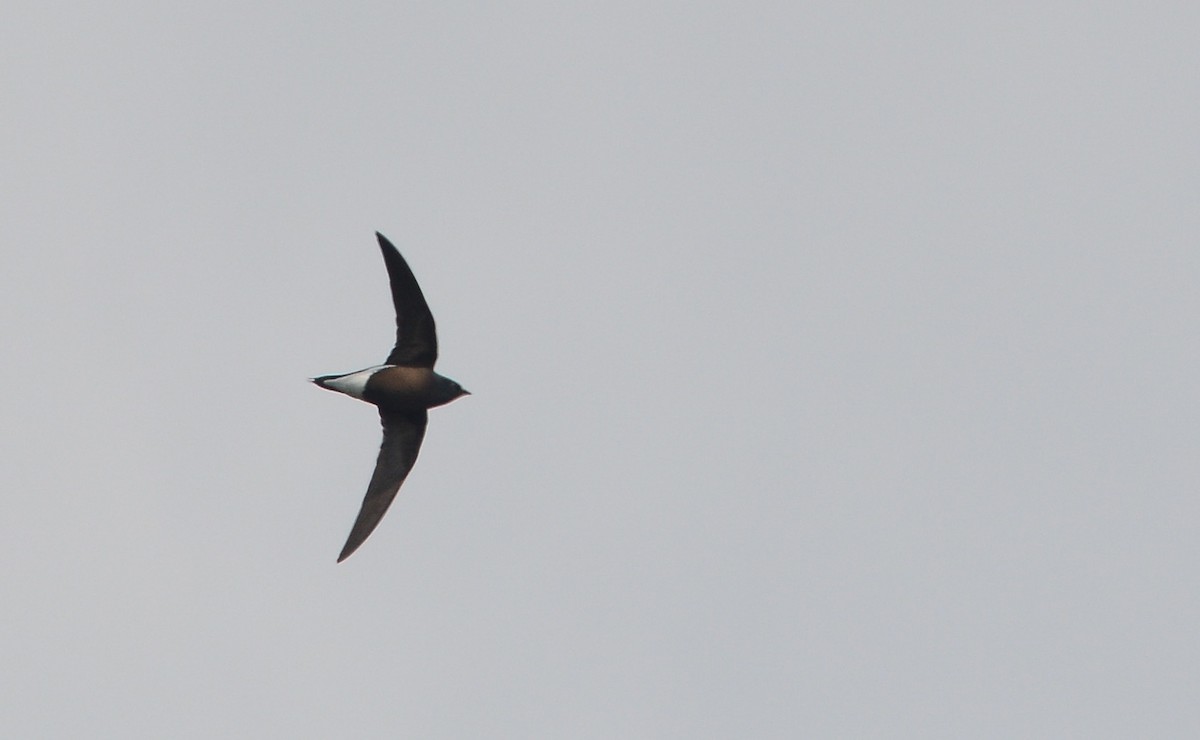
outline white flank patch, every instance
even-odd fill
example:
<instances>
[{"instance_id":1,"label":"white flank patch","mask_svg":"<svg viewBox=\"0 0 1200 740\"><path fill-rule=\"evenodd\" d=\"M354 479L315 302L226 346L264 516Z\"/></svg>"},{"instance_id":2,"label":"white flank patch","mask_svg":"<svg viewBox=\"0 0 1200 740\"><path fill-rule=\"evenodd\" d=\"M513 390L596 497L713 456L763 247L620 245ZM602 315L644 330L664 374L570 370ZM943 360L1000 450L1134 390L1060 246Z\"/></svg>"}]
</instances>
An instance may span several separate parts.
<instances>
[{"instance_id":1,"label":"white flank patch","mask_svg":"<svg viewBox=\"0 0 1200 740\"><path fill-rule=\"evenodd\" d=\"M330 388L360 400L363 398L368 380L377 371L390 367L390 365L382 365L365 369L336 378L324 381L326 386Z\"/></svg>"}]
</instances>

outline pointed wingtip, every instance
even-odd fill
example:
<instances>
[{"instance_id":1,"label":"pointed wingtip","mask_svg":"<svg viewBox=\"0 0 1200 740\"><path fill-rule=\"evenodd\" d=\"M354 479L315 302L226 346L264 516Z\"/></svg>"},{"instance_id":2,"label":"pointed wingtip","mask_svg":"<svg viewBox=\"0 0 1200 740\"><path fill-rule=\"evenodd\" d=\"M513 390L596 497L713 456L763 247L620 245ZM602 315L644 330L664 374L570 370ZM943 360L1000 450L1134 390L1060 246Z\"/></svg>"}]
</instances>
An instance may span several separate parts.
<instances>
[{"instance_id":1,"label":"pointed wingtip","mask_svg":"<svg viewBox=\"0 0 1200 740\"><path fill-rule=\"evenodd\" d=\"M388 238L378 231L374 232L377 238L379 244L382 249L389 249L396 250L395 246L392 244Z\"/></svg>"},{"instance_id":2,"label":"pointed wingtip","mask_svg":"<svg viewBox=\"0 0 1200 740\"><path fill-rule=\"evenodd\" d=\"M341 563L352 555L362 546L378 524L379 520L383 516L381 511L377 517L373 517L375 521L364 528L362 522L363 514L361 511L359 517L352 529L336 562ZM368 515L367 520L369 521L372 517Z\"/></svg>"}]
</instances>

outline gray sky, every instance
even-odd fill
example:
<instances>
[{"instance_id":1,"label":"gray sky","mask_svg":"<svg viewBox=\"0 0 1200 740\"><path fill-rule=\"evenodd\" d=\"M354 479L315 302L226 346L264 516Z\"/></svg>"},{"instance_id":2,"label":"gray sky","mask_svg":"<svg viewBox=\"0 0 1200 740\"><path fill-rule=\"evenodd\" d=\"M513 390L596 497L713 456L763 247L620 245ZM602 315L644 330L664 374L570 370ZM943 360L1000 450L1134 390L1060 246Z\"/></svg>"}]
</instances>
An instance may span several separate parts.
<instances>
[{"instance_id":1,"label":"gray sky","mask_svg":"<svg viewBox=\"0 0 1200 740\"><path fill-rule=\"evenodd\" d=\"M1181 737L1200 735L1197 563L1200 469L1198 12L1186 4L962 3L361 3L47 4L16 0L0 29L0 337L4 346L0 481L0 733L8 737L234 738ZM308 385L305 378L379 364L391 349L393 317L373 230L388 234L412 264L439 321L442 370L476 394L433 413L422 457L383 524L351 560L334 562L359 506L380 440L374 409Z\"/></svg>"}]
</instances>

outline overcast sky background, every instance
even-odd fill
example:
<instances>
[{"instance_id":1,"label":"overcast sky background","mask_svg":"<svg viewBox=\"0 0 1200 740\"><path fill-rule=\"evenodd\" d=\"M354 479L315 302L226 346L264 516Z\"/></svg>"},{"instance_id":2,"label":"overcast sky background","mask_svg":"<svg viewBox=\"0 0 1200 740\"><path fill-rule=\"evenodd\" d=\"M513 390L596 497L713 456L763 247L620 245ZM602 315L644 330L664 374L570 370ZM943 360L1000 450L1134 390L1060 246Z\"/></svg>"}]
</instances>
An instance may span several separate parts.
<instances>
[{"instance_id":1,"label":"overcast sky background","mask_svg":"<svg viewBox=\"0 0 1200 740\"><path fill-rule=\"evenodd\" d=\"M543 3L16 3L0 26L0 383L0 664L0 733L7 737L238 738L1183 737L1200 735L1200 597L1197 590L1200 466L1199 11L1185 3ZM441 370L476 394L433 412L420 461L379 529L349 561L334 565L369 478L380 438L374 409L309 385L306 378L379 364L391 348L394 324L374 230L388 234L412 265L440 324Z\"/></svg>"}]
</instances>

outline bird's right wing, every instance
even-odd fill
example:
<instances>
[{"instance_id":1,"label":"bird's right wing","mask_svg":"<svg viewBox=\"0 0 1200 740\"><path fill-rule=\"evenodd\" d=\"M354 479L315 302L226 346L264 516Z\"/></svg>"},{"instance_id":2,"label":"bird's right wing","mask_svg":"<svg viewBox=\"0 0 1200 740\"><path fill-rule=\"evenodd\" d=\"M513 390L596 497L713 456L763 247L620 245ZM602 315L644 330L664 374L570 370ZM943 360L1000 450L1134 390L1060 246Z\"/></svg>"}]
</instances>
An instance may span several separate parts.
<instances>
[{"instance_id":1,"label":"bird's right wing","mask_svg":"<svg viewBox=\"0 0 1200 740\"><path fill-rule=\"evenodd\" d=\"M438 351L434 319L414 275L404 259L387 238L376 232L381 251L387 268L396 318L397 334L395 346L385 364L403 366L432 368L436 362Z\"/></svg>"},{"instance_id":2,"label":"bird's right wing","mask_svg":"<svg viewBox=\"0 0 1200 740\"><path fill-rule=\"evenodd\" d=\"M383 428L383 438L375 469L359 513L341 553L338 558L338 562L345 560L368 538L383 517L415 462L424 436L427 424L427 412L423 410L403 413L379 409Z\"/></svg>"}]
</instances>

